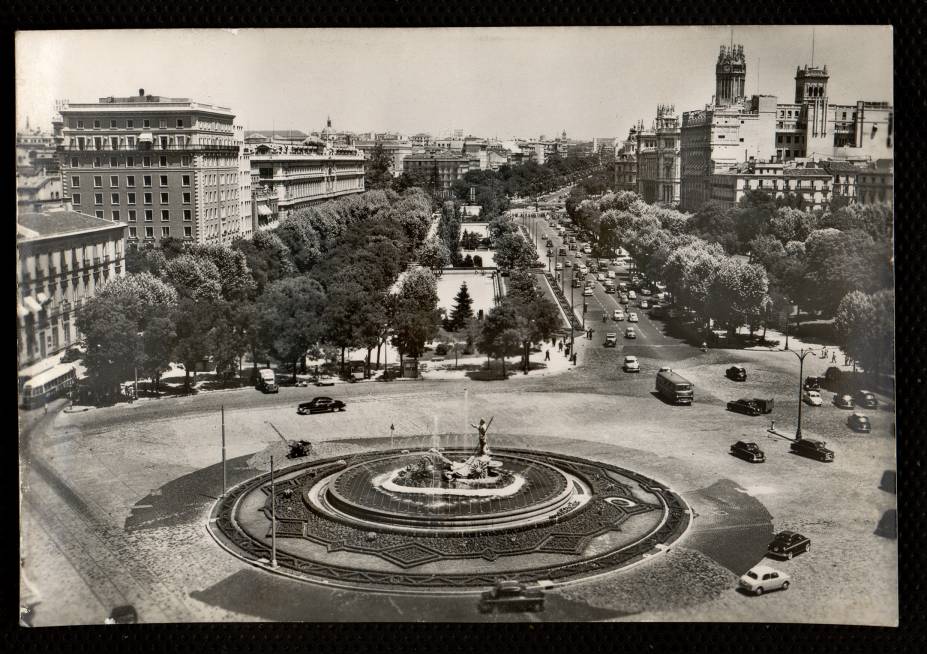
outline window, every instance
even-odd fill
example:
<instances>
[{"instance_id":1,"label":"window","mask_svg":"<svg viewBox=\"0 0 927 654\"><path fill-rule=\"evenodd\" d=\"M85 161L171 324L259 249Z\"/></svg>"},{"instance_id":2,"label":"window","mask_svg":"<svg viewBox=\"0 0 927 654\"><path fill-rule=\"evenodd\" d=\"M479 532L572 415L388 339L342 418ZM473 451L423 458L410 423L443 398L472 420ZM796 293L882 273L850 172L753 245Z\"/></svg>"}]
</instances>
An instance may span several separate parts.
<instances>
[{"instance_id":1,"label":"window","mask_svg":"<svg viewBox=\"0 0 927 654\"><path fill-rule=\"evenodd\" d=\"M143 159L143 167L150 167L151 165L151 160L149 156L145 156Z\"/></svg>"},{"instance_id":2,"label":"window","mask_svg":"<svg viewBox=\"0 0 927 654\"><path fill-rule=\"evenodd\" d=\"M127 187L134 188L135 186L135 177L134 175L130 175L126 177L126 183Z\"/></svg>"},{"instance_id":3,"label":"window","mask_svg":"<svg viewBox=\"0 0 927 654\"><path fill-rule=\"evenodd\" d=\"M118 188L119 184L119 179L118 175L111 175L109 179L109 184L111 188Z\"/></svg>"},{"instance_id":4,"label":"window","mask_svg":"<svg viewBox=\"0 0 927 654\"><path fill-rule=\"evenodd\" d=\"M162 129L167 127L167 120L165 119L159 119L159 128L163 128Z\"/></svg>"},{"instance_id":5,"label":"window","mask_svg":"<svg viewBox=\"0 0 927 654\"><path fill-rule=\"evenodd\" d=\"M133 167L135 166L134 157L127 157L126 164L127 167ZM130 141L134 141L135 140L131 137L130 136ZM130 142L130 146L135 144L132 142Z\"/></svg>"},{"instance_id":6,"label":"window","mask_svg":"<svg viewBox=\"0 0 927 654\"><path fill-rule=\"evenodd\" d=\"M113 210L112 213L112 218L114 222L118 222L120 219L120 211L118 210Z\"/></svg>"},{"instance_id":7,"label":"window","mask_svg":"<svg viewBox=\"0 0 927 654\"><path fill-rule=\"evenodd\" d=\"M81 194L79 193L76 193L72 194L72 201L74 205L80 205L81 203Z\"/></svg>"},{"instance_id":8,"label":"window","mask_svg":"<svg viewBox=\"0 0 927 654\"><path fill-rule=\"evenodd\" d=\"M118 159L114 157L110 157L110 167L114 168L118 167ZM114 145L114 149L115 149L119 146L115 145Z\"/></svg>"},{"instance_id":9,"label":"window","mask_svg":"<svg viewBox=\"0 0 927 654\"><path fill-rule=\"evenodd\" d=\"M137 238L137 228L135 227L129 227L129 238Z\"/></svg>"},{"instance_id":10,"label":"window","mask_svg":"<svg viewBox=\"0 0 927 654\"><path fill-rule=\"evenodd\" d=\"M134 128L134 120L131 119L127 119L126 122L126 128Z\"/></svg>"},{"instance_id":11,"label":"window","mask_svg":"<svg viewBox=\"0 0 927 654\"><path fill-rule=\"evenodd\" d=\"M77 123L77 129L84 129L84 121L82 120L78 120Z\"/></svg>"},{"instance_id":12,"label":"window","mask_svg":"<svg viewBox=\"0 0 927 654\"><path fill-rule=\"evenodd\" d=\"M113 129L117 128L117 122L115 119L111 119L110 122L110 128Z\"/></svg>"},{"instance_id":13,"label":"window","mask_svg":"<svg viewBox=\"0 0 927 654\"><path fill-rule=\"evenodd\" d=\"M97 168L101 167L101 159L97 157L98 158L94 158L93 163L93 167Z\"/></svg>"},{"instance_id":14,"label":"window","mask_svg":"<svg viewBox=\"0 0 927 654\"><path fill-rule=\"evenodd\" d=\"M169 203L169 193L165 192L161 192L163 193L160 193L160 203L165 204Z\"/></svg>"},{"instance_id":15,"label":"window","mask_svg":"<svg viewBox=\"0 0 927 654\"><path fill-rule=\"evenodd\" d=\"M75 157L71 157L71 167L75 167L73 168L79 167L79 159Z\"/></svg>"},{"instance_id":16,"label":"window","mask_svg":"<svg viewBox=\"0 0 927 654\"><path fill-rule=\"evenodd\" d=\"M101 188L102 186L102 176L94 176L93 179L93 184L94 188Z\"/></svg>"},{"instance_id":17,"label":"window","mask_svg":"<svg viewBox=\"0 0 927 654\"><path fill-rule=\"evenodd\" d=\"M148 192L147 192L145 193L144 194L144 204L148 205L152 204L152 193Z\"/></svg>"},{"instance_id":18,"label":"window","mask_svg":"<svg viewBox=\"0 0 927 654\"><path fill-rule=\"evenodd\" d=\"M137 214L136 210L132 209L131 209L129 210L128 211L128 221L131 222L136 222L137 218Z\"/></svg>"},{"instance_id":19,"label":"window","mask_svg":"<svg viewBox=\"0 0 927 654\"><path fill-rule=\"evenodd\" d=\"M145 222L152 222L153 218L153 214L152 210L148 209L147 209L145 210L144 211L144 218Z\"/></svg>"},{"instance_id":20,"label":"window","mask_svg":"<svg viewBox=\"0 0 927 654\"><path fill-rule=\"evenodd\" d=\"M166 167L167 165L167 157L165 156L160 156L159 159L159 166L162 167Z\"/></svg>"},{"instance_id":21,"label":"window","mask_svg":"<svg viewBox=\"0 0 927 654\"><path fill-rule=\"evenodd\" d=\"M184 155L186 156L182 156L182 165L185 166L190 166L191 164L191 157L188 155Z\"/></svg>"},{"instance_id":22,"label":"window","mask_svg":"<svg viewBox=\"0 0 927 654\"><path fill-rule=\"evenodd\" d=\"M179 128L183 128L184 126L184 122L182 118L178 118L176 121L176 127Z\"/></svg>"},{"instance_id":23,"label":"window","mask_svg":"<svg viewBox=\"0 0 927 654\"><path fill-rule=\"evenodd\" d=\"M184 237L192 237L192 226L184 226Z\"/></svg>"},{"instance_id":24,"label":"window","mask_svg":"<svg viewBox=\"0 0 927 654\"><path fill-rule=\"evenodd\" d=\"M94 193L95 204L98 205L102 205L103 203L103 194L101 193L96 193L95 195Z\"/></svg>"},{"instance_id":25,"label":"window","mask_svg":"<svg viewBox=\"0 0 927 654\"><path fill-rule=\"evenodd\" d=\"M136 195L134 192L131 192L127 193L127 203L130 205L135 205L136 203Z\"/></svg>"},{"instance_id":26,"label":"window","mask_svg":"<svg viewBox=\"0 0 927 654\"><path fill-rule=\"evenodd\" d=\"M183 219L186 220L193 220L193 212L188 209L184 209L183 212Z\"/></svg>"},{"instance_id":27,"label":"window","mask_svg":"<svg viewBox=\"0 0 927 654\"><path fill-rule=\"evenodd\" d=\"M190 175L182 175L182 186L189 187L190 185Z\"/></svg>"},{"instance_id":28,"label":"window","mask_svg":"<svg viewBox=\"0 0 927 654\"><path fill-rule=\"evenodd\" d=\"M166 222L170 221L171 217L171 213L169 209L161 209L161 222L167 223Z\"/></svg>"},{"instance_id":29,"label":"window","mask_svg":"<svg viewBox=\"0 0 927 654\"><path fill-rule=\"evenodd\" d=\"M143 119L143 128L150 128L150 119Z\"/></svg>"},{"instance_id":30,"label":"window","mask_svg":"<svg viewBox=\"0 0 927 654\"><path fill-rule=\"evenodd\" d=\"M101 126L101 121L99 120L94 120L93 122L93 126L95 129L99 129Z\"/></svg>"},{"instance_id":31,"label":"window","mask_svg":"<svg viewBox=\"0 0 927 654\"><path fill-rule=\"evenodd\" d=\"M78 176L72 176L71 179L71 184L72 188L79 188L80 186L80 177Z\"/></svg>"},{"instance_id":32,"label":"window","mask_svg":"<svg viewBox=\"0 0 927 654\"><path fill-rule=\"evenodd\" d=\"M112 193L111 196L111 204L119 204L120 200L119 193Z\"/></svg>"},{"instance_id":33,"label":"window","mask_svg":"<svg viewBox=\"0 0 927 654\"><path fill-rule=\"evenodd\" d=\"M145 229L145 237L148 238L153 238L154 235L152 226L146 226Z\"/></svg>"},{"instance_id":34,"label":"window","mask_svg":"<svg viewBox=\"0 0 927 654\"><path fill-rule=\"evenodd\" d=\"M183 203L188 205L191 201L191 193L189 192L183 192L182 197L183 195Z\"/></svg>"},{"instance_id":35,"label":"window","mask_svg":"<svg viewBox=\"0 0 927 654\"><path fill-rule=\"evenodd\" d=\"M160 175L159 178L159 182L162 187L168 186L168 176L166 175Z\"/></svg>"},{"instance_id":36,"label":"window","mask_svg":"<svg viewBox=\"0 0 927 654\"><path fill-rule=\"evenodd\" d=\"M151 187L152 183L152 176L148 175L144 175L143 178L143 184L147 189L147 187Z\"/></svg>"},{"instance_id":37,"label":"window","mask_svg":"<svg viewBox=\"0 0 927 654\"><path fill-rule=\"evenodd\" d=\"M168 226L162 226L161 231L161 236L164 237L169 237L170 235L170 227Z\"/></svg>"},{"instance_id":38,"label":"window","mask_svg":"<svg viewBox=\"0 0 927 654\"><path fill-rule=\"evenodd\" d=\"M96 217L100 219L104 219L104 211L102 210L96 210L95 213Z\"/></svg>"}]
</instances>

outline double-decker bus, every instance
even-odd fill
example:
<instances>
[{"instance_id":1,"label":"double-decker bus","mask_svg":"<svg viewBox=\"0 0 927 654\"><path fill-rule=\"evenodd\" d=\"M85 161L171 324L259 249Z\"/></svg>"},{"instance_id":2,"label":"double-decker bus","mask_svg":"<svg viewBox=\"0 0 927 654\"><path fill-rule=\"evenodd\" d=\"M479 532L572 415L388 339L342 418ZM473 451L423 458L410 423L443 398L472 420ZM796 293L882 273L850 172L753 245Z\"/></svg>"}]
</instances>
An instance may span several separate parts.
<instances>
[{"instance_id":1,"label":"double-decker bus","mask_svg":"<svg viewBox=\"0 0 927 654\"><path fill-rule=\"evenodd\" d=\"M694 396L693 384L687 379L667 368L661 370L657 373L656 382L656 389L660 396L672 403L689 405L693 402Z\"/></svg>"}]
</instances>

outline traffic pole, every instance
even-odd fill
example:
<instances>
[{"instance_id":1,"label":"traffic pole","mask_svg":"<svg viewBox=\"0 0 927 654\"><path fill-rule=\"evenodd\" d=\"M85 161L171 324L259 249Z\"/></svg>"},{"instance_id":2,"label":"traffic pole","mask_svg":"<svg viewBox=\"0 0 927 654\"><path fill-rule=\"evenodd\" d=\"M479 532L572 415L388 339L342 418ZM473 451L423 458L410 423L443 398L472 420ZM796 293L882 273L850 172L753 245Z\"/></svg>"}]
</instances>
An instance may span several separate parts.
<instances>
[{"instance_id":1,"label":"traffic pole","mask_svg":"<svg viewBox=\"0 0 927 654\"><path fill-rule=\"evenodd\" d=\"M221 414L221 439L222 461L222 471L223 481L222 496L226 496L227 486L226 452L225 428L224 413L224 405L220 406Z\"/></svg>"},{"instance_id":2,"label":"traffic pole","mask_svg":"<svg viewBox=\"0 0 927 654\"><path fill-rule=\"evenodd\" d=\"M275 505L275 489L274 468L273 457L271 454L270 460L271 492L272 542L272 556L270 566L274 569L278 567L276 556L276 528Z\"/></svg>"}]
</instances>

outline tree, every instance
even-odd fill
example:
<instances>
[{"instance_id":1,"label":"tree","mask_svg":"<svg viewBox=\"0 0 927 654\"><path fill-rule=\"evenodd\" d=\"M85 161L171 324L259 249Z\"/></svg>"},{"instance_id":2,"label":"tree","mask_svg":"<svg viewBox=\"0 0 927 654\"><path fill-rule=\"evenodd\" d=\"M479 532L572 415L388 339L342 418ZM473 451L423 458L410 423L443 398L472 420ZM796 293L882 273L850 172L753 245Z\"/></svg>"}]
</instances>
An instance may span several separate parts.
<instances>
[{"instance_id":1,"label":"tree","mask_svg":"<svg viewBox=\"0 0 927 654\"><path fill-rule=\"evenodd\" d=\"M176 331L172 316L169 314L153 316L142 335L142 358L139 366L148 376L154 380L154 390L157 395L160 391L160 382L161 374L167 370L171 361L176 340Z\"/></svg>"},{"instance_id":2,"label":"tree","mask_svg":"<svg viewBox=\"0 0 927 654\"><path fill-rule=\"evenodd\" d=\"M516 233L509 233L501 236L495 240L495 246L494 259L497 266L502 272L507 272L517 268L529 268L536 260L536 255L534 251L521 235Z\"/></svg>"},{"instance_id":3,"label":"tree","mask_svg":"<svg viewBox=\"0 0 927 654\"><path fill-rule=\"evenodd\" d=\"M762 266L751 264L733 257L725 257L718 265L712 279L710 290L711 315L727 323L729 335L733 335L738 327L744 324L750 324L752 328L757 322L757 317L762 314L767 299L768 283L766 273Z\"/></svg>"},{"instance_id":4,"label":"tree","mask_svg":"<svg viewBox=\"0 0 927 654\"><path fill-rule=\"evenodd\" d=\"M446 244L436 238L431 238L424 243L419 253L418 258L419 264L431 270L435 276L439 276L443 273L443 269L451 264L451 256Z\"/></svg>"},{"instance_id":5,"label":"tree","mask_svg":"<svg viewBox=\"0 0 927 654\"><path fill-rule=\"evenodd\" d=\"M261 334L262 341L272 355L279 361L293 364L295 378L298 361L310 347L322 338L322 314L326 306L326 298L324 290L318 282L305 276L299 276L274 282L267 287L257 302L258 324Z\"/></svg>"},{"instance_id":6,"label":"tree","mask_svg":"<svg viewBox=\"0 0 927 654\"><path fill-rule=\"evenodd\" d=\"M377 142L371 151L369 157L365 163L365 188L369 190L382 189L390 188L392 181L392 171L393 163L392 159L381 142Z\"/></svg>"},{"instance_id":7,"label":"tree","mask_svg":"<svg viewBox=\"0 0 927 654\"><path fill-rule=\"evenodd\" d=\"M473 301L468 289L466 282L462 282L459 290L454 299L454 302L448 322L449 331L457 331L463 327L473 316L472 305Z\"/></svg>"},{"instance_id":8,"label":"tree","mask_svg":"<svg viewBox=\"0 0 927 654\"><path fill-rule=\"evenodd\" d=\"M237 239L232 247L243 253L255 284L254 289L255 296L260 295L268 284L283 278L294 276L296 271L290 252L279 236L271 231L258 231L249 239Z\"/></svg>"},{"instance_id":9,"label":"tree","mask_svg":"<svg viewBox=\"0 0 927 654\"><path fill-rule=\"evenodd\" d=\"M489 357L501 359L503 378L506 374L505 365L505 357L520 353L523 341L522 335L518 330L519 326L519 318L515 305L505 297L501 302L491 309L484 319L481 331L477 341L477 348Z\"/></svg>"},{"instance_id":10,"label":"tree","mask_svg":"<svg viewBox=\"0 0 927 654\"><path fill-rule=\"evenodd\" d=\"M175 346L175 358L184 364L185 374L184 388L187 393L191 390L190 379L191 370L195 371L198 365L207 360L211 351L211 343L209 339L209 333L213 326L215 305L211 302L200 302L188 296L181 297L174 315L174 321L177 339Z\"/></svg>"},{"instance_id":11,"label":"tree","mask_svg":"<svg viewBox=\"0 0 927 654\"><path fill-rule=\"evenodd\" d=\"M322 321L324 325L324 338L325 342L340 349L340 374L345 375L345 352L347 348L359 345L361 341L358 329L360 318L368 303L365 290L359 283L342 279L335 283L331 284L328 290L326 306L322 314Z\"/></svg>"},{"instance_id":12,"label":"tree","mask_svg":"<svg viewBox=\"0 0 927 654\"><path fill-rule=\"evenodd\" d=\"M890 290L883 290L871 295L858 291L852 291L842 298L835 315L834 326L840 344L848 356L859 362L866 371L878 375L881 371L892 368L894 345L894 293Z\"/></svg>"},{"instance_id":13,"label":"tree","mask_svg":"<svg viewBox=\"0 0 927 654\"><path fill-rule=\"evenodd\" d=\"M167 262L163 271L164 277L177 291L181 297L191 299L197 302L208 302L218 300L222 294L222 286L219 270L213 262L205 258L195 256L191 254L183 254Z\"/></svg>"},{"instance_id":14,"label":"tree","mask_svg":"<svg viewBox=\"0 0 927 654\"><path fill-rule=\"evenodd\" d=\"M401 363L405 356L413 357L417 368L419 357L424 347L425 342L436 334L438 329L438 297L435 278L427 269L416 269L408 272L403 278L397 294L394 322L394 342L400 354Z\"/></svg>"}]
</instances>

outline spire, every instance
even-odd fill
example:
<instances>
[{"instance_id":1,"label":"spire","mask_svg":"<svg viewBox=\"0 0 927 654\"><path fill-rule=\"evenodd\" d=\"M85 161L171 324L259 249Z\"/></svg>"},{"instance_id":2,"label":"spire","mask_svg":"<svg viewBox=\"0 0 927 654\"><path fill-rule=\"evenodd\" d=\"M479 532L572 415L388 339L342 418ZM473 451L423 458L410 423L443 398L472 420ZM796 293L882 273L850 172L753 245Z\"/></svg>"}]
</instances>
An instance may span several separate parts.
<instances>
[{"instance_id":1,"label":"spire","mask_svg":"<svg viewBox=\"0 0 927 654\"><path fill-rule=\"evenodd\" d=\"M815 30L816 29L812 28L812 40L811 61L811 65L813 68L814 64L814 60L815 40Z\"/></svg>"},{"instance_id":2,"label":"spire","mask_svg":"<svg viewBox=\"0 0 927 654\"><path fill-rule=\"evenodd\" d=\"M30 128L30 124L29 117L27 114L26 119L26 128L27 132Z\"/></svg>"}]
</instances>

